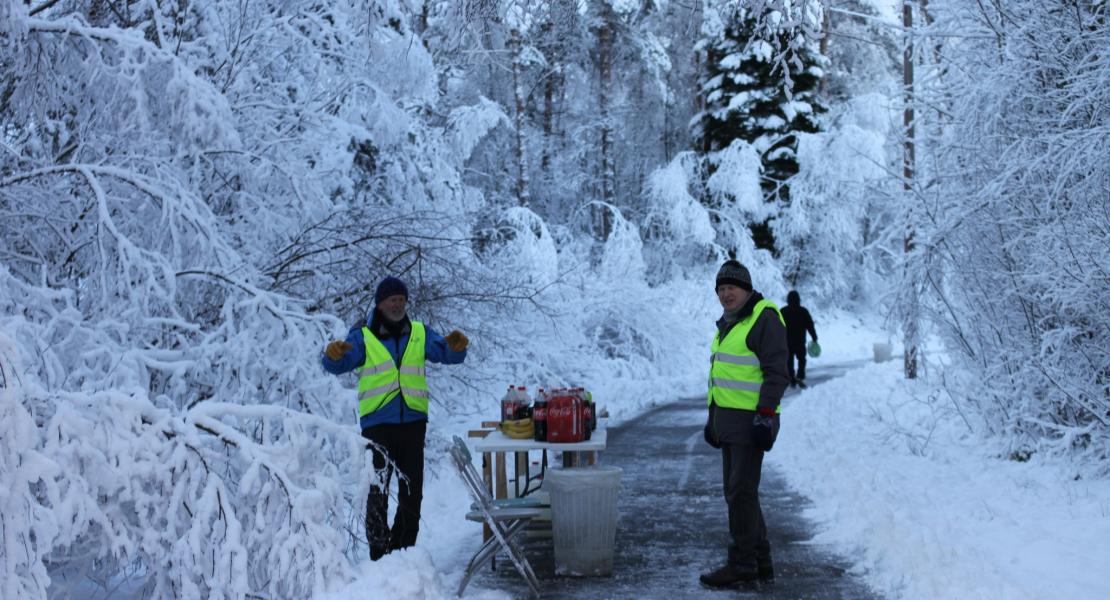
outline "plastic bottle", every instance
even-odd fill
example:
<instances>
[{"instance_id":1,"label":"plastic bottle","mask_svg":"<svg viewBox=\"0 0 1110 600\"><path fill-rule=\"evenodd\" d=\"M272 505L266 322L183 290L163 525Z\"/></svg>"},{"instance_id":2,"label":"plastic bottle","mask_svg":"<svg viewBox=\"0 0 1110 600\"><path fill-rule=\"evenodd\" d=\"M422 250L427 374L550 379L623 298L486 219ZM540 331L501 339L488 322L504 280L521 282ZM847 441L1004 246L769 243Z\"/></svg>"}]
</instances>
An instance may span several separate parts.
<instances>
[{"instance_id":1,"label":"plastic bottle","mask_svg":"<svg viewBox=\"0 0 1110 600\"><path fill-rule=\"evenodd\" d=\"M583 440L590 440L592 432L591 426L593 418L593 409L591 403L587 401L584 388L580 387L576 387L573 391L573 395L579 402L583 435Z\"/></svg>"},{"instance_id":2,"label":"plastic bottle","mask_svg":"<svg viewBox=\"0 0 1110 600\"><path fill-rule=\"evenodd\" d=\"M539 388L536 398L533 404L532 414L534 433L534 440L543 442L547 440L547 413L548 399L544 388Z\"/></svg>"},{"instance_id":3,"label":"plastic bottle","mask_svg":"<svg viewBox=\"0 0 1110 600\"><path fill-rule=\"evenodd\" d=\"M515 387L510 384L505 395L501 398L501 414L500 418L502 422L514 419L513 414L515 410L514 406L516 395Z\"/></svg>"}]
</instances>

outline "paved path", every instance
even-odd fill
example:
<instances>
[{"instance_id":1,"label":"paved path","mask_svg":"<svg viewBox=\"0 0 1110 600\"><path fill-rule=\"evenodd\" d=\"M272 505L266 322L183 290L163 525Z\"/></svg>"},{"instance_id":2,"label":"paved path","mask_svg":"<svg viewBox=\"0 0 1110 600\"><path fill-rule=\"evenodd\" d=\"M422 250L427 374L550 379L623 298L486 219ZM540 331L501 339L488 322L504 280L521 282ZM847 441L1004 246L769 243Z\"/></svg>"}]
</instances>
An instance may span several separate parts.
<instances>
[{"instance_id":1,"label":"paved path","mask_svg":"<svg viewBox=\"0 0 1110 600\"><path fill-rule=\"evenodd\" d=\"M689 399L658 407L621 426L610 429L608 449L600 455L603 463L623 468L613 576L601 578L556 578L549 554L531 554L533 565L544 586L544 599L734 598L801 599L827 600L838 599L867 600L879 598L858 579L844 572L849 562L818 545L807 543L813 532L801 515L809 501L788 488L781 475L765 464L760 494L771 540L777 578L772 584L753 584L736 591L715 591L702 588L697 575L724 562L727 542L727 515L722 489L720 451L710 447L701 439L706 410L702 399ZM501 589L518 598L528 597L528 589L507 560L499 560L497 572L485 571L471 582L471 589ZM831 368L811 370L811 386L841 373L843 369Z\"/></svg>"}]
</instances>

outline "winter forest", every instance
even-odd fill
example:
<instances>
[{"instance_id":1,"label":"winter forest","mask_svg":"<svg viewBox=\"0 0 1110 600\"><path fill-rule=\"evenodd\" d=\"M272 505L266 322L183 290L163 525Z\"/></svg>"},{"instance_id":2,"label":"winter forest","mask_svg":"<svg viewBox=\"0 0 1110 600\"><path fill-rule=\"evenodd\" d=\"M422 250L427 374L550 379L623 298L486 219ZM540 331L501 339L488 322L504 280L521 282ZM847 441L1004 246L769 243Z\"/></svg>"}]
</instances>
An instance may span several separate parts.
<instances>
[{"instance_id":1,"label":"winter forest","mask_svg":"<svg viewBox=\"0 0 1110 600\"><path fill-rule=\"evenodd\" d=\"M827 315L856 315L894 344L901 378L925 382L933 419L952 423L1000 462L1062 465L1071 479L1110 479L1110 3L1103 0L243 0L0 0L0 598L91 597L122 585L138 598L307 598L354 579L367 550L361 527L372 471L351 405L354 382L320 369L322 347L367 314L380 278L393 274L409 282L411 314L443 330L462 329L473 340L466 368L430 367L434 399L427 448L429 478L442 471L453 425L479 421L510 383L582 382L620 410L702 394L712 321L721 313L711 283L721 262L733 257L751 269L757 290L781 301L792 288Z\"/></svg>"}]
</instances>

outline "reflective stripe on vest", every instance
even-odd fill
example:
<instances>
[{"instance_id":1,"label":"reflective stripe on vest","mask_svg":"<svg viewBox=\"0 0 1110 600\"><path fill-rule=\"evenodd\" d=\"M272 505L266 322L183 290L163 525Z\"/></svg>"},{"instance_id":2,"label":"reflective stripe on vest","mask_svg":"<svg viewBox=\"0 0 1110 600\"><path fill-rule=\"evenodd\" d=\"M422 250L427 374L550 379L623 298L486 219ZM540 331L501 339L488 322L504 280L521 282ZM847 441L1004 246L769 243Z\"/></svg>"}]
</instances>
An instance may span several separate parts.
<instances>
[{"instance_id":1,"label":"reflective stripe on vest","mask_svg":"<svg viewBox=\"0 0 1110 600\"><path fill-rule=\"evenodd\" d=\"M711 349L711 364L707 404L715 403L721 407L754 411L758 405L759 393L763 380L763 374L758 358L747 345L746 339L764 309L770 308L774 310L780 321L785 323L776 305L766 298L756 304L751 315L734 325L723 340L719 340L719 333L714 337Z\"/></svg>"},{"instance_id":2,"label":"reflective stripe on vest","mask_svg":"<svg viewBox=\"0 0 1110 600\"><path fill-rule=\"evenodd\" d=\"M424 413L428 413L428 390L425 365L425 329L423 323L412 321L409 339L399 369L381 341L365 326L362 330L367 359L359 370L358 397L360 418L380 409L401 393L408 408Z\"/></svg>"}]
</instances>

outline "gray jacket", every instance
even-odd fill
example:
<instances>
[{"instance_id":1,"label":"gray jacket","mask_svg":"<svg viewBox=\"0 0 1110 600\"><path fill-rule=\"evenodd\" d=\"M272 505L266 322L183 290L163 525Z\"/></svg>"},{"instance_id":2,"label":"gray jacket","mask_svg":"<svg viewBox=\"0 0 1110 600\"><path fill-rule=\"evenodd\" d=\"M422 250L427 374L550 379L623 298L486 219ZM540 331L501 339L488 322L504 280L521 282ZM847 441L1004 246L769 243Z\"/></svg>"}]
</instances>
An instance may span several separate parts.
<instances>
[{"instance_id":1,"label":"gray jacket","mask_svg":"<svg viewBox=\"0 0 1110 600\"><path fill-rule=\"evenodd\" d=\"M759 359L764 380L760 388L758 407L777 408L789 384L787 372L787 362L789 355L785 328L773 310L768 308L760 314L746 339L747 345ZM710 405L706 437L720 444L751 445L751 432L755 411L719 407L715 403ZM752 313L756 304L764 298L759 292L754 292L739 312L738 320L742 320ZM738 321L728 323L723 318L717 324L722 341ZM773 435L777 437L780 419L777 413L774 418Z\"/></svg>"}]
</instances>

